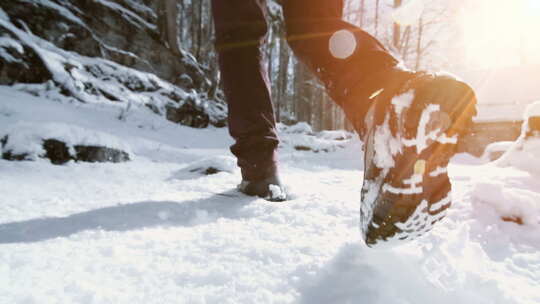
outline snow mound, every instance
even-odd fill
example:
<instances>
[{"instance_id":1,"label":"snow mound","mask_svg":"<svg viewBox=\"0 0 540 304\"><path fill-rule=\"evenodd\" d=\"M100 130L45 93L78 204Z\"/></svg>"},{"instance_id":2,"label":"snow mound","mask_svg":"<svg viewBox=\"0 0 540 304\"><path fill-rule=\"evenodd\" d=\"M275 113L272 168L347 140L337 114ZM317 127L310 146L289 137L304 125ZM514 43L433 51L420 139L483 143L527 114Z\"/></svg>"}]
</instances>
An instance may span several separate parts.
<instances>
[{"instance_id":1,"label":"snow mound","mask_svg":"<svg viewBox=\"0 0 540 304\"><path fill-rule=\"evenodd\" d=\"M486 150L483 157L484 162L492 159L502 152L505 152L496 160L487 164L482 168L480 176L472 180L472 191L473 203L480 213L485 213L487 206L503 221L516 223L520 225L540 227L540 196L536 190L540 187L539 179L540 175L540 130L536 130L537 126L533 122L540 117L540 102L535 102L528 107L525 114L520 137L514 142L503 142L491 144Z\"/></svg>"},{"instance_id":2,"label":"snow mound","mask_svg":"<svg viewBox=\"0 0 540 304\"><path fill-rule=\"evenodd\" d=\"M187 177L189 177L194 173L205 175L210 175L222 172L234 173L237 168L235 158L230 156L225 156L220 155L201 159L190 164L175 174L175 177L181 179Z\"/></svg>"},{"instance_id":3,"label":"snow mound","mask_svg":"<svg viewBox=\"0 0 540 304\"><path fill-rule=\"evenodd\" d=\"M526 110L523 124L520 136L508 150L500 159L496 161L496 165L502 167L514 167L525 171L540 177L540 162L539 158L540 152L540 130L535 129L531 124L536 120L540 119L540 101L536 102L531 104Z\"/></svg>"},{"instance_id":4,"label":"snow mound","mask_svg":"<svg viewBox=\"0 0 540 304\"><path fill-rule=\"evenodd\" d=\"M281 142L280 147L286 150L321 152L333 152L344 147L353 138L353 134L344 130L330 131L327 130L315 133L310 125L304 122L302 122L291 126L287 126L282 124L278 124L278 130Z\"/></svg>"},{"instance_id":5,"label":"snow mound","mask_svg":"<svg viewBox=\"0 0 540 304\"><path fill-rule=\"evenodd\" d=\"M540 116L540 101L535 101L537 102L534 102L527 107L525 111L525 118L535 117Z\"/></svg>"},{"instance_id":6,"label":"snow mound","mask_svg":"<svg viewBox=\"0 0 540 304\"><path fill-rule=\"evenodd\" d=\"M352 133L342 130L325 130L318 133L317 137L322 139L329 140L344 140L351 139L353 135Z\"/></svg>"},{"instance_id":7,"label":"snow mound","mask_svg":"<svg viewBox=\"0 0 540 304\"><path fill-rule=\"evenodd\" d=\"M46 154L43 144L45 140L54 139L65 143L71 156L76 156L75 146L84 146L105 147L125 152L129 155L131 151L130 147L115 136L109 134L91 130L68 124L62 123L37 123L19 122L7 129L5 133L0 133L0 138L2 138L2 154L9 153L13 155L23 155L26 160L34 160Z\"/></svg>"},{"instance_id":8,"label":"snow mound","mask_svg":"<svg viewBox=\"0 0 540 304\"><path fill-rule=\"evenodd\" d=\"M497 165L504 166L512 166L528 172L537 176L540 176L540 162L539 158L540 148L540 138L535 138L533 139L519 141L506 153L501 157L501 161Z\"/></svg>"},{"instance_id":9,"label":"snow mound","mask_svg":"<svg viewBox=\"0 0 540 304\"><path fill-rule=\"evenodd\" d=\"M495 160L499 158L507 151L511 148L514 143L515 142L507 141L503 141L499 142L495 142L490 144L486 147L482 156L481 159L487 162Z\"/></svg>"},{"instance_id":10,"label":"snow mound","mask_svg":"<svg viewBox=\"0 0 540 304\"><path fill-rule=\"evenodd\" d=\"M472 194L474 201L483 204L489 204L503 220L528 225L540 226L540 195L530 190L517 188L507 187L502 183L489 181L475 183Z\"/></svg>"},{"instance_id":11,"label":"snow mound","mask_svg":"<svg viewBox=\"0 0 540 304\"><path fill-rule=\"evenodd\" d=\"M308 123L304 122L300 122L293 125L289 126L282 124L278 124L278 129L280 133L293 134L312 134L314 133L312 128Z\"/></svg>"}]
</instances>

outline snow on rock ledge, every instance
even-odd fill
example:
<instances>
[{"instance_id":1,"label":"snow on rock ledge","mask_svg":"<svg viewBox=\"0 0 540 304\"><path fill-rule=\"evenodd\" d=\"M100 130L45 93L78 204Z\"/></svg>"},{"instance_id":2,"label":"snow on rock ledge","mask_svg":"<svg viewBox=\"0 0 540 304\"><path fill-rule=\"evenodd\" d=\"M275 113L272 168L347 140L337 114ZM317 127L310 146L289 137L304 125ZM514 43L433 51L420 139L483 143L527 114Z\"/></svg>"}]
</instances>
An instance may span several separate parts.
<instances>
[{"instance_id":1,"label":"snow on rock ledge","mask_svg":"<svg viewBox=\"0 0 540 304\"><path fill-rule=\"evenodd\" d=\"M6 133L0 134L1 150L2 159L13 160L35 160L38 158L49 158L53 164L62 164L71 160L91 162L122 162L130 160L131 151L128 146L112 135L85 129L71 125L59 123L33 124L32 123L17 123L8 129Z\"/></svg>"},{"instance_id":2,"label":"snow on rock ledge","mask_svg":"<svg viewBox=\"0 0 540 304\"><path fill-rule=\"evenodd\" d=\"M155 25L156 19L150 6L133 7L128 3L111 1L56 1L14 0L0 3L0 84L13 85L19 90L54 100L67 99L84 103L96 103L112 107L124 104L128 107L148 107L156 114L176 123L197 128L206 128L209 124L219 127L226 125L226 106L222 101L216 101L208 80L194 59L186 54L173 54L159 38ZM86 12L90 5L93 11L102 13L99 18ZM103 27L105 20L110 25ZM86 8L81 11L78 6ZM137 11L142 7L144 12Z\"/></svg>"}]
</instances>

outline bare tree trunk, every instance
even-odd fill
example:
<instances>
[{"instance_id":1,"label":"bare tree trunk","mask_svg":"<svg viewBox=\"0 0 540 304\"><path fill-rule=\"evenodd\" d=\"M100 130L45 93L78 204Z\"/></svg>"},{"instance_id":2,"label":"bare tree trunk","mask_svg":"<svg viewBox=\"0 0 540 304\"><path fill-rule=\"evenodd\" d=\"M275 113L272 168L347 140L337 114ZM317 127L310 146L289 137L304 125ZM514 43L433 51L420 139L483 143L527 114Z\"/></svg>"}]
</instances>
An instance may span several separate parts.
<instances>
[{"instance_id":1,"label":"bare tree trunk","mask_svg":"<svg viewBox=\"0 0 540 304\"><path fill-rule=\"evenodd\" d=\"M321 129L326 130L324 129L329 130L333 129L334 125L334 119L333 102L329 99L328 95L323 92L322 101L323 105L323 110L324 114L323 118L322 118L324 122L323 125Z\"/></svg>"},{"instance_id":2,"label":"bare tree trunk","mask_svg":"<svg viewBox=\"0 0 540 304\"><path fill-rule=\"evenodd\" d=\"M360 28L363 28L364 23L365 7L365 0L361 0L360 7L360 18L359 22Z\"/></svg>"},{"instance_id":3,"label":"bare tree trunk","mask_svg":"<svg viewBox=\"0 0 540 304\"><path fill-rule=\"evenodd\" d=\"M375 22L374 20L375 27L374 36L377 37L378 35L378 30L379 16L379 12L380 0L376 0L375 17Z\"/></svg>"},{"instance_id":4,"label":"bare tree trunk","mask_svg":"<svg viewBox=\"0 0 540 304\"><path fill-rule=\"evenodd\" d=\"M199 31L198 30L199 19L198 12L196 5L201 0L196 0L198 1L191 1L191 22L190 26L191 42L191 53L195 55L196 57L197 46L199 42L200 38L198 35Z\"/></svg>"},{"instance_id":5,"label":"bare tree trunk","mask_svg":"<svg viewBox=\"0 0 540 304\"><path fill-rule=\"evenodd\" d=\"M289 52L286 44L284 40L280 41L279 60L279 64L278 87L278 94L276 97L278 104L278 108L283 107L287 102L287 78L289 62Z\"/></svg>"},{"instance_id":6,"label":"bare tree trunk","mask_svg":"<svg viewBox=\"0 0 540 304\"><path fill-rule=\"evenodd\" d=\"M409 26L407 26L403 35L403 37L401 43L401 53L404 61L406 61L408 56L409 51L410 35L411 31L411 27Z\"/></svg>"},{"instance_id":7,"label":"bare tree trunk","mask_svg":"<svg viewBox=\"0 0 540 304\"><path fill-rule=\"evenodd\" d=\"M273 56L273 51L275 47L275 34L271 26L268 30L266 43L263 48L263 52L266 57L267 70L269 79L271 84L273 84L274 67L273 64L274 59ZM271 93L272 99L275 103L276 98L275 98L277 90L275 85L271 85ZM279 123L279 119L277 117L278 121Z\"/></svg>"},{"instance_id":8,"label":"bare tree trunk","mask_svg":"<svg viewBox=\"0 0 540 304\"><path fill-rule=\"evenodd\" d=\"M415 69L417 70L420 68L421 58L423 54L422 46L423 26L423 20L422 16L419 20L418 30L418 34L416 52L416 58Z\"/></svg>"},{"instance_id":9,"label":"bare tree trunk","mask_svg":"<svg viewBox=\"0 0 540 304\"><path fill-rule=\"evenodd\" d=\"M200 0L199 2L198 13L199 17L197 26L198 28L198 35L199 39L197 44L196 53L196 58L199 59L201 58L203 41L204 41L204 12L204 4L203 6L204 1Z\"/></svg>"},{"instance_id":10,"label":"bare tree trunk","mask_svg":"<svg viewBox=\"0 0 540 304\"><path fill-rule=\"evenodd\" d=\"M180 49L178 38L180 37L179 32L179 27L177 23L178 9L176 0L160 0L158 7L158 28L161 38L175 54L181 56L182 53Z\"/></svg>"},{"instance_id":11,"label":"bare tree trunk","mask_svg":"<svg viewBox=\"0 0 540 304\"><path fill-rule=\"evenodd\" d=\"M306 121L306 117L304 109L304 99L307 95L307 91L305 88L305 71L304 73L305 68L302 64L296 61L294 79L294 97L296 117L298 121Z\"/></svg>"},{"instance_id":12,"label":"bare tree trunk","mask_svg":"<svg viewBox=\"0 0 540 304\"><path fill-rule=\"evenodd\" d=\"M399 24L400 23L394 22L393 27L393 45L396 49L399 52L401 48L400 42L401 36L401 28ZM394 9L396 9L401 6L401 0L394 0Z\"/></svg>"}]
</instances>

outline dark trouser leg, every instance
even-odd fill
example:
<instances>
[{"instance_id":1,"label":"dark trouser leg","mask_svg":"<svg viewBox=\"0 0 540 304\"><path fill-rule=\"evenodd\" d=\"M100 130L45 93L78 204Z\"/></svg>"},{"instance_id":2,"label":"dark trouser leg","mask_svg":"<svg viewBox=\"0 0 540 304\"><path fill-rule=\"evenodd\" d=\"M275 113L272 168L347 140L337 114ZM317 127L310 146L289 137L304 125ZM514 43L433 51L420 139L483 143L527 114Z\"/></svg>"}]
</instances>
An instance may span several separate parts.
<instances>
[{"instance_id":1,"label":"dark trouser leg","mask_svg":"<svg viewBox=\"0 0 540 304\"><path fill-rule=\"evenodd\" d=\"M212 0L212 6L215 23L216 35L216 45L219 55L219 61L229 112L229 132L236 142L231 148L232 153L237 157L239 166L242 170L243 180L259 180L275 174L276 168L275 152L278 142L275 127L275 120L270 95L267 73L259 47L268 30L264 19L263 0Z\"/></svg>"},{"instance_id":2,"label":"dark trouser leg","mask_svg":"<svg viewBox=\"0 0 540 304\"><path fill-rule=\"evenodd\" d=\"M309 67L312 72L323 82L331 98L342 107L347 117L359 132L362 128L363 118L369 107L369 96L382 87L385 79L398 61L373 37L359 28L341 20L342 16L343 4L342 0L283 0L283 6L287 28L289 44L298 58ZM336 58L330 50L331 46L331 39L337 41L333 46L339 48L345 45L353 45L353 49L346 58ZM344 33L333 36L341 31L348 31Z\"/></svg>"}]
</instances>

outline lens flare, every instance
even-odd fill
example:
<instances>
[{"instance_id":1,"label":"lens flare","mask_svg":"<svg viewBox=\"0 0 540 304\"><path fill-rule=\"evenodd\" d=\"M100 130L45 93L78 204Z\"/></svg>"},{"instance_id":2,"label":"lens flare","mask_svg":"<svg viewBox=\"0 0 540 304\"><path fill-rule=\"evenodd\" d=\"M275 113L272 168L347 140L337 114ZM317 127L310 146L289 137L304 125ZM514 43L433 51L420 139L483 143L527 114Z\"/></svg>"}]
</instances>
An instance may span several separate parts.
<instances>
[{"instance_id":1,"label":"lens flare","mask_svg":"<svg viewBox=\"0 0 540 304\"><path fill-rule=\"evenodd\" d=\"M332 55L336 58L341 59L345 59L351 56L355 51L357 46L357 42L354 34L347 30L341 30L334 33L331 37L329 41L329 48Z\"/></svg>"}]
</instances>

